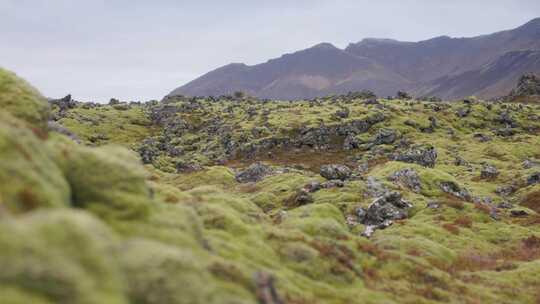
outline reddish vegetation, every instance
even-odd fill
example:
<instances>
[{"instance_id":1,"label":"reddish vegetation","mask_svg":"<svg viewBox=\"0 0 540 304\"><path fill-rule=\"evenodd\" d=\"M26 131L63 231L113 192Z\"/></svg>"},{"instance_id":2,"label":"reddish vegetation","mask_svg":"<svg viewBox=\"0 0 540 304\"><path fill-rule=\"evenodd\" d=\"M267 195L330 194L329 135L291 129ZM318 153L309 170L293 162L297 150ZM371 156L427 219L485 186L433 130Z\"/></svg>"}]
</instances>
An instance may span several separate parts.
<instances>
[{"instance_id":1,"label":"reddish vegetation","mask_svg":"<svg viewBox=\"0 0 540 304\"><path fill-rule=\"evenodd\" d=\"M396 255L385 251L375 244L371 243L358 243L357 247L359 251L361 251L365 253L367 253L373 256L378 260L383 262L391 260L396 260L400 257Z\"/></svg>"},{"instance_id":2,"label":"reddish vegetation","mask_svg":"<svg viewBox=\"0 0 540 304\"><path fill-rule=\"evenodd\" d=\"M526 196L525 197L522 202L522 205L535 211L540 213L540 189L539 191L535 191L530 193Z\"/></svg>"},{"instance_id":3,"label":"reddish vegetation","mask_svg":"<svg viewBox=\"0 0 540 304\"><path fill-rule=\"evenodd\" d=\"M465 205L463 201L456 197L451 195L446 195L441 202L443 204L455 209L462 210L465 208Z\"/></svg>"},{"instance_id":4,"label":"reddish vegetation","mask_svg":"<svg viewBox=\"0 0 540 304\"><path fill-rule=\"evenodd\" d=\"M357 269L354 262L355 258L354 252L347 247L343 245L334 244L317 240L312 241L310 245L319 252L322 256L336 259L339 264L340 265L356 274L356 275L360 277L362 276L362 272ZM339 273L342 273L343 271L337 268L333 268Z\"/></svg>"},{"instance_id":5,"label":"reddish vegetation","mask_svg":"<svg viewBox=\"0 0 540 304\"><path fill-rule=\"evenodd\" d=\"M443 228L455 235L458 235L460 233L460 229L456 225L448 223L446 223L442 225Z\"/></svg>"},{"instance_id":6,"label":"reddish vegetation","mask_svg":"<svg viewBox=\"0 0 540 304\"><path fill-rule=\"evenodd\" d=\"M39 203L38 199L35 194L31 191L32 190L27 188L18 193L19 200L21 201L22 212L23 211L29 211L34 209L38 207Z\"/></svg>"},{"instance_id":7,"label":"reddish vegetation","mask_svg":"<svg viewBox=\"0 0 540 304\"><path fill-rule=\"evenodd\" d=\"M227 162L225 165L232 168L241 168L246 167L257 161L279 166L288 165L292 165L299 166L305 169L318 173L322 165L335 163L355 165L349 161L350 153L339 149L327 151L317 151L307 148L298 149L286 148L282 149L274 149L264 154L259 154L252 158L238 156L234 159Z\"/></svg>"},{"instance_id":8,"label":"reddish vegetation","mask_svg":"<svg viewBox=\"0 0 540 304\"><path fill-rule=\"evenodd\" d=\"M491 207L485 204L479 203L475 203L475 209L476 209L487 214L490 214L492 210Z\"/></svg>"},{"instance_id":9,"label":"reddish vegetation","mask_svg":"<svg viewBox=\"0 0 540 304\"><path fill-rule=\"evenodd\" d=\"M459 216L454 222L454 224L463 227L468 228L472 228L473 223L471 219L467 216Z\"/></svg>"},{"instance_id":10,"label":"reddish vegetation","mask_svg":"<svg viewBox=\"0 0 540 304\"><path fill-rule=\"evenodd\" d=\"M479 271L486 270L503 271L513 269L517 267L511 262L516 261L532 261L540 258L540 238L535 236L530 236L514 246L500 251L489 254L483 254L476 252L467 252L460 255L451 265L444 265L436 264L434 265L450 273L455 273L461 271Z\"/></svg>"}]
</instances>

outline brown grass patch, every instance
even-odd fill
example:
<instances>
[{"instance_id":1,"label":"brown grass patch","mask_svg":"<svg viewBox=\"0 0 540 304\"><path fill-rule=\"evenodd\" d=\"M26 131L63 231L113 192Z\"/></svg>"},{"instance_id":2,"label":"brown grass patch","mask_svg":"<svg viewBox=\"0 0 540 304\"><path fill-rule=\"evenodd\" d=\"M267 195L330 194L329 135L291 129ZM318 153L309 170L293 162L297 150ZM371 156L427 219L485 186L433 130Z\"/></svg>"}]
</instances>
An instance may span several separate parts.
<instances>
[{"instance_id":1,"label":"brown grass patch","mask_svg":"<svg viewBox=\"0 0 540 304\"><path fill-rule=\"evenodd\" d=\"M470 272L487 270L494 271L503 271L515 269L517 266L512 262L517 261L532 261L540 258L540 238L536 236L531 236L521 240L519 243L512 247L488 254L484 254L472 251L461 254L451 265L433 265L439 268L450 273L456 273L462 271L470 271Z\"/></svg>"},{"instance_id":2,"label":"brown grass patch","mask_svg":"<svg viewBox=\"0 0 540 304\"><path fill-rule=\"evenodd\" d=\"M490 214L492 210L491 207L485 204L479 203L475 203L475 209L487 214Z\"/></svg>"},{"instance_id":3,"label":"brown grass patch","mask_svg":"<svg viewBox=\"0 0 540 304\"><path fill-rule=\"evenodd\" d=\"M454 224L459 226L462 227L468 228L472 228L473 224L473 223L470 217L466 216L461 216L454 220Z\"/></svg>"},{"instance_id":4,"label":"brown grass patch","mask_svg":"<svg viewBox=\"0 0 540 304\"><path fill-rule=\"evenodd\" d=\"M446 223L442 225L443 228L451 233L455 235L459 235L460 231L459 227L456 226L456 225L448 223Z\"/></svg>"},{"instance_id":5,"label":"brown grass patch","mask_svg":"<svg viewBox=\"0 0 540 304\"><path fill-rule=\"evenodd\" d=\"M35 194L31 191L32 190L27 188L18 193L18 198L21 203L21 210L24 211L29 211L35 209L40 206L39 205L39 201Z\"/></svg>"},{"instance_id":6,"label":"brown grass patch","mask_svg":"<svg viewBox=\"0 0 540 304\"><path fill-rule=\"evenodd\" d=\"M521 205L533 210L536 212L540 213L540 190L529 193L529 194L526 195L522 201Z\"/></svg>"},{"instance_id":7,"label":"brown grass patch","mask_svg":"<svg viewBox=\"0 0 540 304\"><path fill-rule=\"evenodd\" d=\"M460 199L454 196L450 195L446 195L442 200L441 203L449 207L459 210L463 210L465 207L465 203Z\"/></svg>"}]
</instances>

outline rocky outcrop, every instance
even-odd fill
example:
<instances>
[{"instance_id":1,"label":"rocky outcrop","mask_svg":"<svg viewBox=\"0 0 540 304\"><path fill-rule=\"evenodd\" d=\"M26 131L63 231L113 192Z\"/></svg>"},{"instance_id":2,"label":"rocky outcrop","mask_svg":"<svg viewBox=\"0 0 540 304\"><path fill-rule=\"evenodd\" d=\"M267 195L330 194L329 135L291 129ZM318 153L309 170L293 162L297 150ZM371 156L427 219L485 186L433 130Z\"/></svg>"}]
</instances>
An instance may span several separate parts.
<instances>
[{"instance_id":1,"label":"rocky outcrop","mask_svg":"<svg viewBox=\"0 0 540 304\"><path fill-rule=\"evenodd\" d=\"M330 164L332 165L325 165L321 167L320 172L321 176L329 180L345 180L349 178L351 176L352 172L350 168L344 165L334 164Z\"/></svg>"},{"instance_id":2,"label":"rocky outcrop","mask_svg":"<svg viewBox=\"0 0 540 304\"><path fill-rule=\"evenodd\" d=\"M393 221L407 218L408 215L407 210L412 207L412 204L403 199L401 193L393 191L395 192L388 192L377 198L369 205L367 209L362 208L358 208L356 212L360 223L366 225L363 235L369 238L376 229L383 229L392 225Z\"/></svg>"},{"instance_id":3,"label":"rocky outcrop","mask_svg":"<svg viewBox=\"0 0 540 304\"><path fill-rule=\"evenodd\" d=\"M265 177L271 174L273 170L268 166L261 163L254 163L244 170L236 174L236 180L241 183L256 182L260 181Z\"/></svg>"},{"instance_id":4,"label":"rocky outcrop","mask_svg":"<svg viewBox=\"0 0 540 304\"><path fill-rule=\"evenodd\" d=\"M406 151L401 153L393 154L393 160L409 163L415 163L427 167L434 168L437 158L437 152L434 146L428 145L418 146L413 147Z\"/></svg>"}]
</instances>

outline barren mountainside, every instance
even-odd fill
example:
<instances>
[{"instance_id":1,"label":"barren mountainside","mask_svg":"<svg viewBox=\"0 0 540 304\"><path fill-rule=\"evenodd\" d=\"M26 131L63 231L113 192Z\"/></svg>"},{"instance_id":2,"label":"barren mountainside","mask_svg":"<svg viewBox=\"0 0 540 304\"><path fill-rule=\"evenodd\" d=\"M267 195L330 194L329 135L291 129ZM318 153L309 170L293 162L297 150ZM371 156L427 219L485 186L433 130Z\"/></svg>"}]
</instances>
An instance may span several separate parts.
<instances>
[{"instance_id":1,"label":"barren mountainside","mask_svg":"<svg viewBox=\"0 0 540 304\"><path fill-rule=\"evenodd\" d=\"M208 73L173 91L169 95L203 96L216 96L230 94L236 91L243 91L257 97L276 99L298 99L344 93L366 89L371 90L381 96L392 96L399 90L407 90L420 97L433 95L446 99L455 99L473 95L484 98L490 98L506 95L519 76L528 72L540 72L538 54L540 50L540 19L535 19L515 29L472 38L454 38L443 36L419 42L404 42L387 39L365 39L360 42L351 44L343 50L326 43L256 65L232 64Z\"/></svg>"}]
</instances>

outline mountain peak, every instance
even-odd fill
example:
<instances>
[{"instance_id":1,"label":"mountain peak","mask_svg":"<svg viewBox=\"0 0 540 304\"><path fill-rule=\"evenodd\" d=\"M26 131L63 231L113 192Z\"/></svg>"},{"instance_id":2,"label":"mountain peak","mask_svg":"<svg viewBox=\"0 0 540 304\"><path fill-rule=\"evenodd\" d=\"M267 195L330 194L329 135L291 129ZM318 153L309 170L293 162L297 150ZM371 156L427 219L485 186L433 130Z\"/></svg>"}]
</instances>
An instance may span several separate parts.
<instances>
[{"instance_id":1,"label":"mountain peak","mask_svg":"<svg viewBox=\"0 0 540 304\"><path fill-rule=\"evenodd\" d=\"M335 50L335 49L339 50L339 48L338 48L332 44L327 42L323 42L315 45L308 49L320 49L331 50Z\"/></svg>"},{"instance_id":2,"label":"mountain peak","mask_svg":"<svg viewBox=\"0 0 540 304\"><path fill-rule=\"evenodd\" d=\"M466 38L452 38L448 36L440 36L425 40L414 42L383 38L366 38L357 43L352 43L344 49L339 48L328 42L320 43L305 49L283 55L259 64L247 66L240 64L229 65L224 68L215 70L179 88L174 92L188 96L221 95L240 90L251 92L254 96L266 98L289 99L309 98L331 94L337 94L368 89L379 95L388 96L400 90L406 90L415 94L430 95L453 99L473 95L490 98L507 93L515 80L515 76L527 72L540 72L540 64L536 63L536 53L529 56L523 51L540 50L540 18L532 20L516 29L482 36ZM490 78L480 78L479 74L488 68L491 74ZM521 53L512 54L513 50Z\"/></svg>"}]
</instances>

